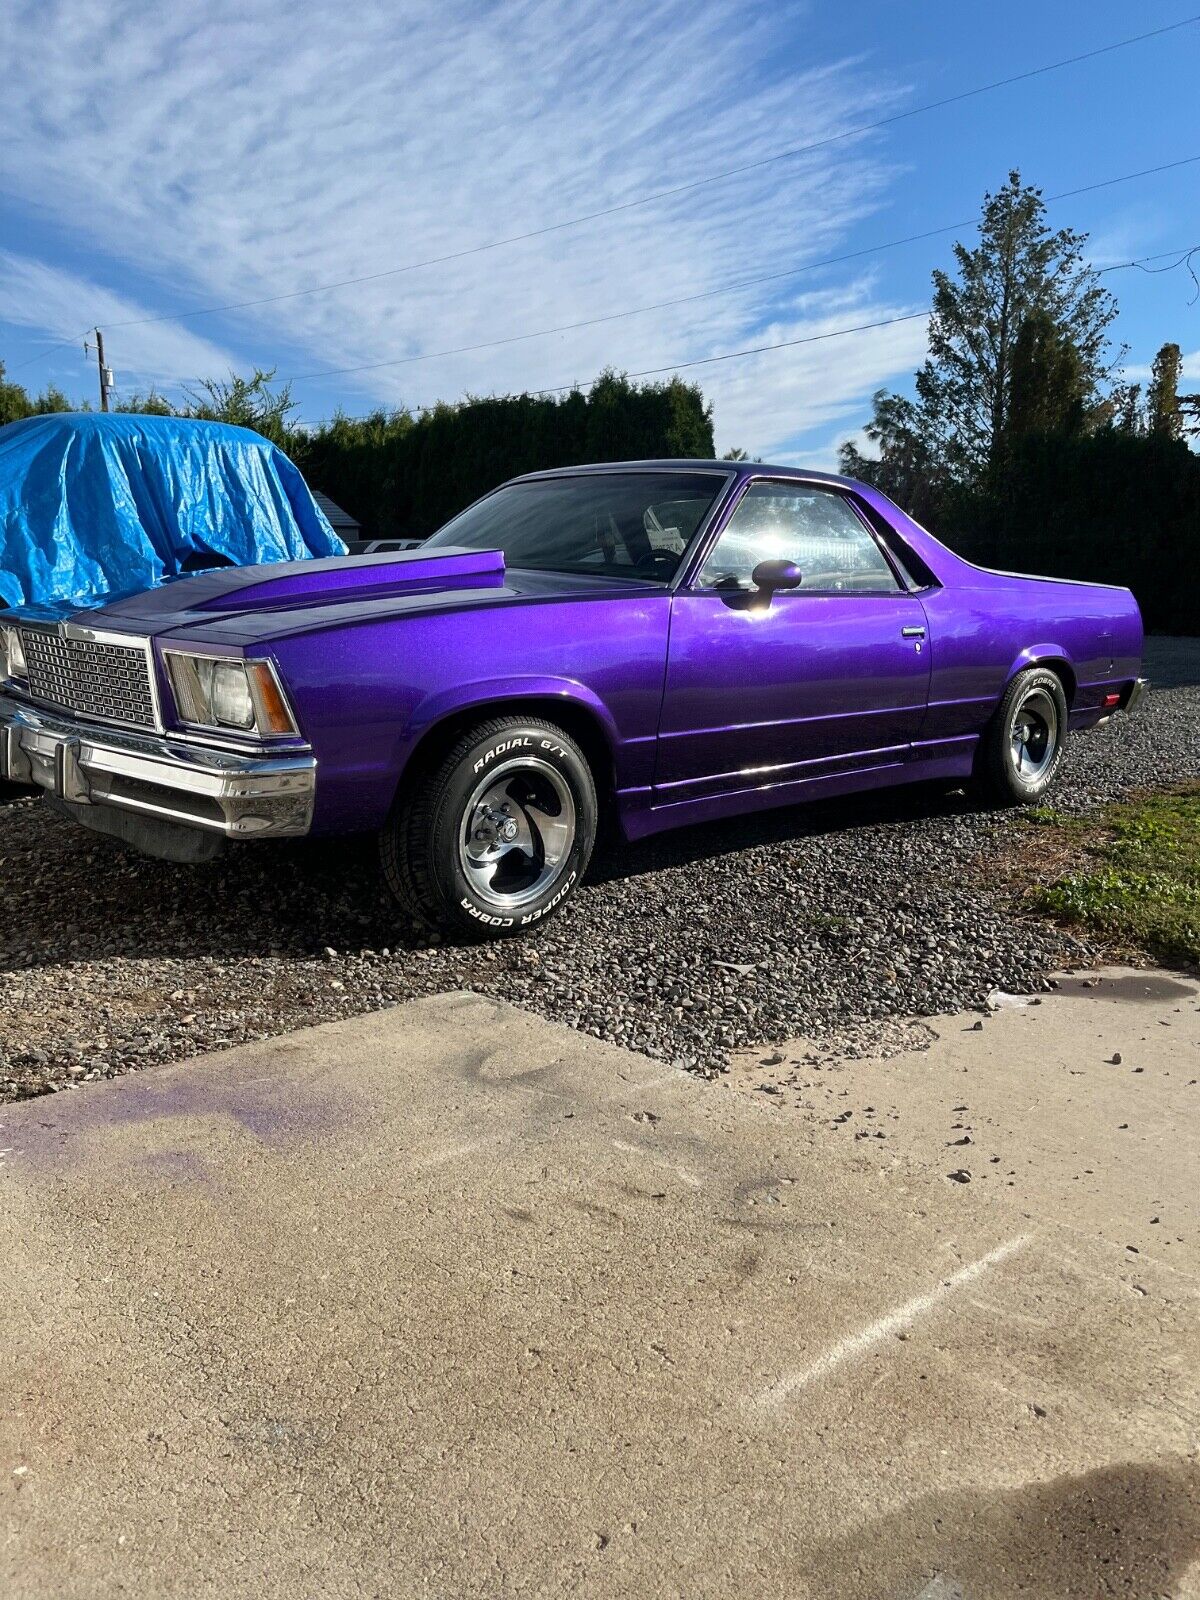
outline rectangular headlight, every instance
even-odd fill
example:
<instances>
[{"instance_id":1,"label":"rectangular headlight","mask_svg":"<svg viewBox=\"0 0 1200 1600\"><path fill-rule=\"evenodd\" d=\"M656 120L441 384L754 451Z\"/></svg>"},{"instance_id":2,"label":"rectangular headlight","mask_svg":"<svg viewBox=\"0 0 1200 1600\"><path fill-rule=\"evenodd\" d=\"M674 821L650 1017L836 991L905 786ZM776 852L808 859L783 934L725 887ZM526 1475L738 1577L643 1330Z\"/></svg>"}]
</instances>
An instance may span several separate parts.
<instances>
[{"instance_id":1,"label":"rectangular headlight","mask_svg":"<svg viewBox=\"0 0 1200 1600\"><path fill-rule=\"evenodd\" d=\"M221 726L248 731L254 726L254 708L250 693L248 678L244 665L239 662L223 660L196 660L195 668L205 701L210 709L212 720Z\"/></svg>"},{"instance_id":2,"label":"rectangular headlight","mask_svg":"<svg viewBox=\"0 0 1200 1600\"><path fill-rule=\"evenodd\" d=\"M207 656L168 650L164 655L179 716L186 723L214 729L267 736L295 736L299 730L271 662Z\"/></svg>"},{"instance_id":3,"label":"rectangular headlight","mask_svg":"<svg viewBox=\"0 0 1200 1600\"><path fill-rule=\"evenodd\" d=\"M28 680L28 671L23 646L19 631L15 626L0 627L0 680Z\"/></svg>"}]
</instances>

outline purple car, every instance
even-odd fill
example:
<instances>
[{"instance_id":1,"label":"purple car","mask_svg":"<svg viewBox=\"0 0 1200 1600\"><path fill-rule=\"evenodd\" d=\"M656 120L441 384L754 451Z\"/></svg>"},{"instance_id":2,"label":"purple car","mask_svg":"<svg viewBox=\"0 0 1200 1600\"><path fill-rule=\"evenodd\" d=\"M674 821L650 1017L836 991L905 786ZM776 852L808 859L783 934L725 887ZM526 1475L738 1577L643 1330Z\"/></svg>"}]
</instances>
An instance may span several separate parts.
<instances>
[{"instance_id":1,"label":"purple car","mask_svg":"<svg viewBox=\"0 0 1200 1600\"><path fill-rule=\"evenodd\" d=\"M1057 774L1068 732L1096 725L1140 698L1141 616L1128 589L987 572L956 556L874 490L833 476L746 463L674 460L574 468L517 478L475 503L416 550L222 569L48 620L34 611L7 612L0 634L0 776L40 786L77 821L172 859L203 860L232 841L376 832L385 879L407 912L426 927L500 935L527 929L561 909L584 876L602 820L630 839L708 819L901 783L978 781L997 801L1038 800Z\"/></svg>"}]
</instances>

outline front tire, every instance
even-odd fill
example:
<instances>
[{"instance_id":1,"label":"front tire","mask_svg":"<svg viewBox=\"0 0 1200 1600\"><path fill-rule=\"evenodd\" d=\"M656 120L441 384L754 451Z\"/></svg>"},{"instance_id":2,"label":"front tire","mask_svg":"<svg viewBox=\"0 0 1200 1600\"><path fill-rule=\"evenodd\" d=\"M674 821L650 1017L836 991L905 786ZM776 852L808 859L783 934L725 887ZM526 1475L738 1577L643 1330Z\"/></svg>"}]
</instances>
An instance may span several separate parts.
<instances>
[{"instance_id":1,"label":"front tire","mask_svg":"<svg viewBox=\"0 0 1200 1600\"><path fill-rule=\"evenodd\" d=\"M381 836L381 862L387 885L417 925L460 937L499 937L525 932L559 911L574 892L588 864L596 838L598 807L594 778L583 752L563 729L543 719L511 716L494 718L465 731L451 748L401 796Z\"/></svg>"},{"instance_id":2,"label":"front tire","mask_svg":"<svg viewBox=\"0 0 1200 1600\"><path fill-rule=\"evenodd\" d=\"M983 740L981 752L981 774L990 796L1004 805L1033 804L1045 794L1057 776L1064 753L1068 723L1068 709L1062 681L1054 671L1035 667L1019 673L1010 683Z\"/></svg>"}]
</instances>

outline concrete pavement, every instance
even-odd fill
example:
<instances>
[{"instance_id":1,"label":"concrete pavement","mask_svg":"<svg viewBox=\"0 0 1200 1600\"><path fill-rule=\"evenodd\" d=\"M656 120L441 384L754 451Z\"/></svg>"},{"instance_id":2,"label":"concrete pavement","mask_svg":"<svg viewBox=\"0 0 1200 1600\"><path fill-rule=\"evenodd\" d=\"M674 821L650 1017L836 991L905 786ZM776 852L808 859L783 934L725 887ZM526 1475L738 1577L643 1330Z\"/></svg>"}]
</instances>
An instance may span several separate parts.
<instances>
[{"instance_id":1,"label":"concrete pavement","mask_svg":"<svg viewBox=\"0 0 1200 1600\"><path fill-rule=\"evenodd\" d=\"M0 1115L0 1489L0 1593L10 1600L47 1596L711 1596L1200 1595L1197 1280L1159 1251L1137 1255L1012 1202L1000 1187L949 1184L889 1140L837 1141L755 1097L711 1087L491 1001L459 993L6 1109Z\"/></svg>"},{"instance_id":2,"label":"concrete pavement","mask_svg":"<svg viewBox=\"0 0 1200 1600\"><path fill-rule=\"evenodd\" d=\"M924 1047L882 1060L828 1060L801 1039L772 1049L738 1052L729 1081L806 1123L825 1143L885 1139L889 1151L921 1166L935 1184L954 1173L1039 1221L1065 1225L1124 1249L1130 1261L1149 1254L1194 1275L1200 1274L1200 982L1186 975L1146 969L1113 968L1059 978L1052 996L998 997L991 1014L942 1016L920 1025Z\"/></svg>"}]
</instances>

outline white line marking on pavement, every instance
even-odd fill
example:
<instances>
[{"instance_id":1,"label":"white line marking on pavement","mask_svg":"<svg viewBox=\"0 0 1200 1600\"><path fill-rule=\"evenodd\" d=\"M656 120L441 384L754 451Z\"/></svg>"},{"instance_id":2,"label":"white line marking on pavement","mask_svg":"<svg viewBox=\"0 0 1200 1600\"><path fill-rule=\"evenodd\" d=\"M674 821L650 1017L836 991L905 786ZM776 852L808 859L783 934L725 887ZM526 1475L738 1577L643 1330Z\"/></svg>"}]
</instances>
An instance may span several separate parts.
<instances>
[{"instance_id":1,"label":"white line marking on pavement","mask_svg":"<svg viewBox=\"0 0 1200 1600\"><path fill-rule=\"evenodd\" d=\"M895 1333L909 1326L925 1313L933 1309L947 1296L1014 1254L1026 1244L1029 1236L1024 1234L1006 1241L978 1260L960 1269L929 1292L915 1297L861 1330L838 1341L805 1369L784 1375L751 1399L751 1405L757 1409L777 1408L802 1388L835 1370L838 1366Z\"/></svg>"},{"instance_id":2,"label":"white line marking on pavement","mask_svg":"<svg viewBox=\"0 0 1200 1600\"><path fill-rule=\"evenodd\" d=\"M496 1137L484 1139L476 1139L446 1146L426 1152L411 1163L410 1170L414 1173L420 1174L452 1161L461 1160L490 1144L498 1142Z\"/></svg>"},{"instance_id":3,"label":"white line marking on pavement","mask_svg":"<svg viewBox=\"0 0 1200 1600\"><path fill-rule=\"evenodd\" d=\"M673 1172L692 1188L699 1189L703 1186L702 1180L687 1168L662 1157L643 1146L616 1139L612 1139L613 1148L625 1153L643 1156L657 1166Z\"/></svg>"}]
</instances>

